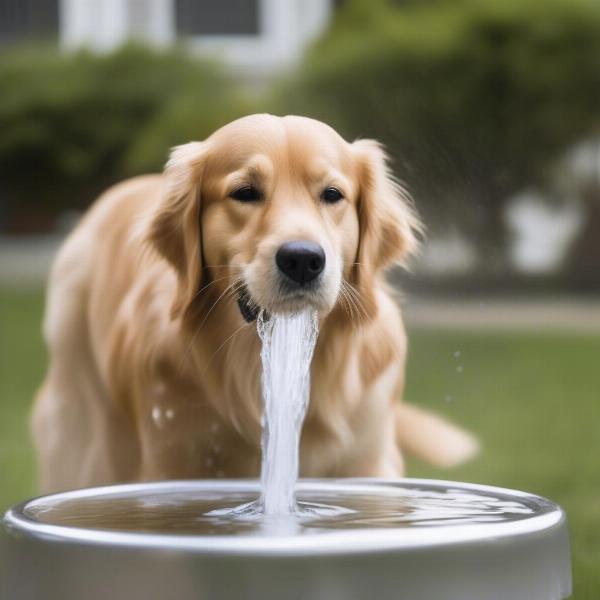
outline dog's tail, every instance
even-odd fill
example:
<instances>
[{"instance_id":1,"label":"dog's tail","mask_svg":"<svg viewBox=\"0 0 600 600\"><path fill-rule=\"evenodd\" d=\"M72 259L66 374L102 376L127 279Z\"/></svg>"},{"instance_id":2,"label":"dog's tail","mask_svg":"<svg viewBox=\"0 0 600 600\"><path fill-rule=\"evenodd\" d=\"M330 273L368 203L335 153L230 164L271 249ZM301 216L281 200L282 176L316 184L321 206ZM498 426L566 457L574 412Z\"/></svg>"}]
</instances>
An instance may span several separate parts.
<instances>
[{"instance_id":1,"label":"dog's tail","mask_svg":"<svg viewBox=\"0 0 600 600\"><path fill-rule=\"evenodd\" d=\"M479 443L473 435L427 410L409 404L399 403L396 410L396 433L398 443L402 450L438 467L448 468L459 465L475 456L479 450Z\"/></svg>"}]
</instances>

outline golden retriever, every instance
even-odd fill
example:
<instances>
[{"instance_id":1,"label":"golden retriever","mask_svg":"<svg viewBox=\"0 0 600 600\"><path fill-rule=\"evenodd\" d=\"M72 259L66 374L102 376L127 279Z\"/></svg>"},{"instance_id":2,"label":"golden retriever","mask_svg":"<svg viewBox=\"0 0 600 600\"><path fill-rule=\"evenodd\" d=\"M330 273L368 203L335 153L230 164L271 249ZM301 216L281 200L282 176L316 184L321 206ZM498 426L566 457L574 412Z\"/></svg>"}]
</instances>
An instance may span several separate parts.
<instances>
[{"instance_id":1,"label":"golden retriever","mask_svg":"<svg viewBox=\"0 0 600 600\"><path fill-rule=\"evenodd\" d=\"M347 143L333 129L318 121L296 116L251 115L224 126L207 139L175 148L163 175L141 176L111 188L95 203L59 251L50 278L44 330L50 353L49 369L34 406L32 424L43 491L125 481L176 478L253 477L259 474L261 447L260 343L253 321L259 309L279 313L313 306L320 315L320 333L313 361L310 404L301 439L300 466L302 476L402 476L402 448L442 466L456 463L472 455L477 445L470 435L426 412L401 402L407 341L399 309L384 280L384 269L407 258L415 249L418 221L402 188L392 180L381 145L368 139Z\"/></svg>"}]
</instances>

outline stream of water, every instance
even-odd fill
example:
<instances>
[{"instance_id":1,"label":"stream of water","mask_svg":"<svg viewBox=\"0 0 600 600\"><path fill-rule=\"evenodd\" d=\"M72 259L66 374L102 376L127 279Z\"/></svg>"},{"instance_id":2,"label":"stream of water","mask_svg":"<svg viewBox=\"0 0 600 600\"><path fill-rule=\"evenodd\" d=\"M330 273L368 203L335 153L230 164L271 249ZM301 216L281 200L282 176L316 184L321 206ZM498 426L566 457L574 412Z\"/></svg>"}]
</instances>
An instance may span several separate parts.
<instances>
[{"instance_id":1,"label":"stream of water","mask_svg":"<svg viewBox=\"0 0 600 600\"><path fill-rule=\"evenodd\" d=\"M283 515L292 513L296 510L295 488L299 473L299 447L301 430L308 405L310 392L310 367L318 333L318 322L316 311L306 311L301 313L289 315L272 315L267 320L262 311L258 318L257 327L262 343L261 357L263 370L262 379L263 409L262 467L261 471L262 491L260 503L265 515Z\"/></svg>"},{"instance_id":2,"label":"stream of water","mask_svg":"<svg viewBox=\"0 0 600 600\"><path fill-rule=\"evenodd\" d=\"M267 316L263 310L258 315L257 330L262 343L261 357L262 365L263 426L262 443L261 494L259 499L233 508L217 509L210 512L208 516L252 519L260 516L281 517L300 514L295 491L299 475L299 448L301 431L310 396L310 367L318 335L318 317L316 311L308 310L293 314L272 314ZM301 506L304 512L321 512L327 508L309 504Z\"/></svg>"}]
</instances>

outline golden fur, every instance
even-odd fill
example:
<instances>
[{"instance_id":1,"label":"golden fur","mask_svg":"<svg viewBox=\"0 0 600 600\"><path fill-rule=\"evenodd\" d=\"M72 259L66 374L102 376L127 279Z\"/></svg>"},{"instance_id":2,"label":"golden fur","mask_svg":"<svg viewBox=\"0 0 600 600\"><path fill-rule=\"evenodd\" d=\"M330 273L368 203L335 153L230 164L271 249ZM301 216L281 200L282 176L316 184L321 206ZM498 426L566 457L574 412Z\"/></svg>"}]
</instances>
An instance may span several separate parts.
<instances>
[{"instance_id":1,"label":"golden fur","mask_svg":"<svg viewBox=\"0 0 600 600\"><path fill-rule=\"evenodd\" d=\"M93 206L59 252L50 279L44 331L51 355L48 373L34 406L33 430L43 491L121 481L177 478L258 476L260 463L261 411L259 345L255 327L242 319L236 300L243 284L256 304L268 310L293 310L309 304L320 310L321 329L312 367L311 401L301 441L301 475L306 476L398 476L403 473L402 446L440 464L454 464L475 450L473 438L430 414L401 403L407 342L401 315L384 281L384 269L403 260L415 250L418 222L403 191L391 178L382 148L368 139L349 144L328 126L306 118L253 115L229 124L204 141L176 147L163 174L136 178L111 188ZM324 247L328 263L315 293L291 297L279 292L273 254L284 241L310 239ZM261 202L241 203L227 196L233 186L248 183L263 189ZM332 184L342 191L345 199L330 205L318 200L322 189Z\"/></svg>"}]
</instances>

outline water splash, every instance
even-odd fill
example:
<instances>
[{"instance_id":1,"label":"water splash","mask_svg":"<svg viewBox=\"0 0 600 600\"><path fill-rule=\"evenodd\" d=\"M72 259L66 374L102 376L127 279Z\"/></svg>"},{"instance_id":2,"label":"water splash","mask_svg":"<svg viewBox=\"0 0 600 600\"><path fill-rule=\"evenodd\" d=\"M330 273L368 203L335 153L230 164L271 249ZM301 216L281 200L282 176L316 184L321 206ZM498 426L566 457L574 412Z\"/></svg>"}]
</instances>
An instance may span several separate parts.
<instances>
[{"instance_id":1,"label":"water splash","mask_svg":"<svg viewBox=\"0 0 600 600\"><path fill-rule=\"evenodd\" d=\"M262 342L261 356L263 371L262 379L263 409L262 467L261 471L262 493L259 503L264 515L278 515L293 514L296 508L295 488L299 472L299 446L301 430L308 404L310 392L310 367L318 333L318 320L316 311L305 311L297 314L281 315L271 315L268 319L262 310L257 319L257 330Z\"/></svg>"}]
</instances>

